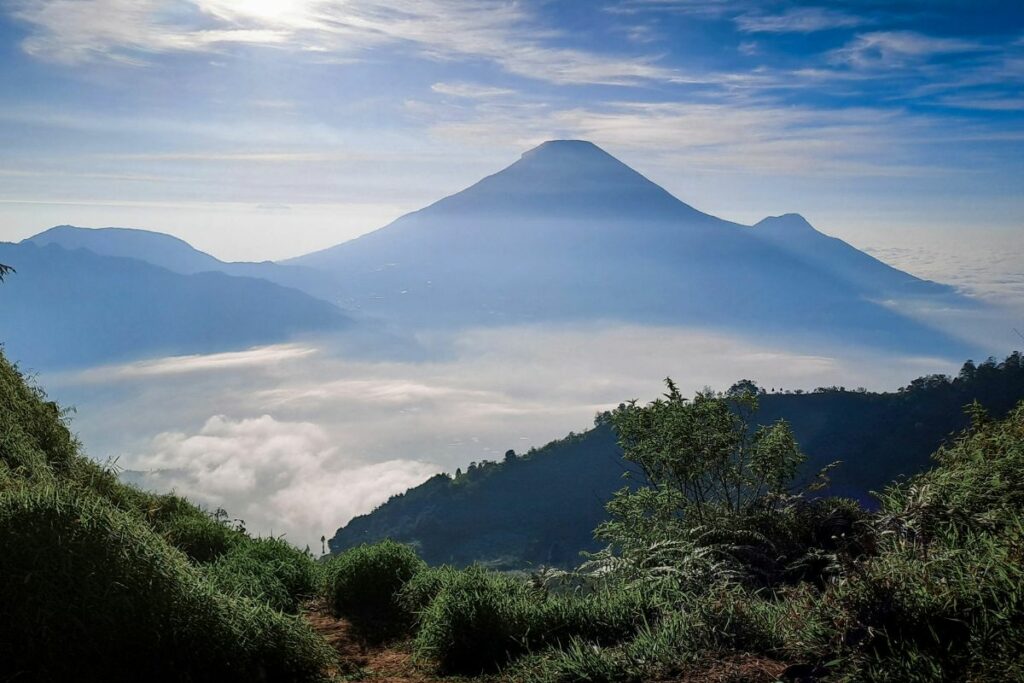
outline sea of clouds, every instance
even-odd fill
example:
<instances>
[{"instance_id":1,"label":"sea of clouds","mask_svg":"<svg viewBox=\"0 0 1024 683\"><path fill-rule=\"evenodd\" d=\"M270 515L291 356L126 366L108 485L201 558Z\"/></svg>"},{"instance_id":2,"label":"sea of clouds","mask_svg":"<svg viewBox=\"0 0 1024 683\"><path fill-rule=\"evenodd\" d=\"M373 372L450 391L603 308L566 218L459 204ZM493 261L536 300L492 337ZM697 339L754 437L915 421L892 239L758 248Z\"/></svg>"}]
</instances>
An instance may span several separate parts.
<instances>
[{"instance_id":1,"label":"sea of clouds","mask_svg":"<svg viewBox=\"0 0 1024 683\"><path fill-rule=\"evenodd\" d=\"M352 352L336 339L324 338L220 354L162 358L40 377L55 398L77 409L72 424L90 455L102 462L113 458L129 479L158 490L174 490L212 508L222 507L256 533L282 535L297 544L319 548L319 538L434 474L484 459L498 459L509 447L521 452L591 425L594 414L632 398L648 401L662 393L664 377L672 376L689 392L706 387L724 389L740 378L751 378L770 390L839 385L891 390L924 373L956 371L956 364L947 359L882 355L851 349L807 350L788 342L757 342L706 330L596 323L572 326L525 326L469 330L440 339L421 339L426 352L395 359Z\"/></svg>"}]
</instances>

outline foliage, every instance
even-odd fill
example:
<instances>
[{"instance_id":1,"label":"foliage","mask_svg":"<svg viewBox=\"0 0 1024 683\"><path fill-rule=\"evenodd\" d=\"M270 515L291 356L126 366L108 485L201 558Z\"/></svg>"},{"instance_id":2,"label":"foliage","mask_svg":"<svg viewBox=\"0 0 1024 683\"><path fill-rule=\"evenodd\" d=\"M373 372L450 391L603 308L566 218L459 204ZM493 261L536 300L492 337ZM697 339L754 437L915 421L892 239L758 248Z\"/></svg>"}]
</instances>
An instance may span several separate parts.
<instances>
[{"instance_id":1,"label":"foliage","mask_svg":"<svg viewBox=\"0 0 1024 683\"><path fill-rule=\"evenodd\" d=\"M385 541L375 545L365 545L354 548L332 559L325 571L325 593L328 603L335 614L346 617L367 637L373 639L385 639L402 634L410 625L409 614L402 609L398 601L399 592L412 578L427 567L410 547L391 541Z\"/></svg>"},{"instance_id":2,"label":"foliage","mask_svg":"<svg viewBox=\"0 0 1024 683\"><path fill-rule=\"evenodd\" d=\"M452 576L423 613L414 646L417 656L422 660L435 663L442 672L473 675L494 670L526 649L522 637L525 628L524 617L538 597L525 582L477 567L471 567Z\"/></svg>"},{"instance_id":3,"label":"foliage","mask_svg":"<svg viewBox=\"0 0 1024 683\"><path fill-rule=\"evenodd\" d=\"M480 567L472 567L464 570L448 572L441 589L422 613L414 649L421 660L434 662L442 672L472 675L498 669L523 654L532 650L569 643L573 638L585 638L594 643L609 644L621 642L633 636L642 625L657 617L660 607L657 599L638 590L601 590L586 594L554 594L518 578L493 572Z\"/></svg>"},{"instance_id":4,"label":"foliage","mask_svg":"<svg viewBox=\"0 0 1024 683\"><path fill-rule=\"evenodd\" d=\"M668 530L677 521L685 520L685 524L702 524L723 513L734 515L742 514L757 506L769 505L786 492L804 458L787 423L781 420L769 425L754 427L751 417L758 407L757 394L746 389L726 396L702 391L692 401L683 397L670 378L666 383L669 390L664 397L642 407L633 400L613 413L612 420L626 459L639 466L646 486L655 494L643 500L644 518L653 518L659 529ZM630 495L627 490L618 497L616 508L629 507L623 499ZM623 510L618 516L630 516L633 511Z\"/></svg>"},{"instance_id":5,"label":"foliage","mask_svg":"<svg viewBox=\"0 0 1024 683\"><path fill-rule=\"evenodd\" d=\"M607 519L605 505L625 483L634 489L643 481L639 468L623 458L611 426L611 413L598 414L593 430L518 456L513 463L483 464L455 479L442 474L394 498L370 514L355 518L330 541L334 554L356 545L389 537L414 546L428 563L461 566L479 563L500 569L524 570L542 565L568 569L578 564L580 551L598 552L604 544L593 539L593 529ZM1018 352L1004 359L965 364L965 370L955 377L925 378L898 392L880 393L834 387L811 393L769 387L757 389L758 411L751 416L754 424L763 426L786 420L807 459L797 470L796 487L815 482L818 473L836 460L843 463L829 473L829 488L812 494L841 496L872 509L878 502L869 492L882 490L892 482L930 468L932 452L969 422L962 407L977 399L998 419L1024 397L1024 362ZM734 394L753 384L741 382L730 392ZM623 474L632 473L624 483Z\"/></svg>"},{"instance_id":6,"label":"foliage","mask_svg":"<svg viewBox=\"0 0 1024 683\"><path fill-rule=\"evenodd\" d=\"M151 494L119 482L114 472L81 455L67 426L66 415L0 354L0 549L0 680L109 680L113 681L252 680L317 681L334 661L334 652L299 618L283 616L268 604L269 595L235 589L225 592L197 560L233 553L259 563L245 565L253 582L274 575L291 599L309 579L286 568L300 567L294 553L276 542L255 541L180 497Z\"/></svg>"},{"instance_id":7,"label":"foliage","mask_svg":"<svg viewBox=\"0 0 1024 683\"><path fill-rule=\"evenodd\" d=\"M644 475L640 487L620 489L608 504L610 520L597 528L596 536L609 542L617 554L616 569L642 577L672 578L685 590L714 583L740 582L765 587L811 579L821 583L835 567L834 550L851 545L857 519L863 516L855 502L809 500L790 490L803 456L786 422L757 426L752 421L758 407L758 392L741 382L724 395L701 391L692 401L683 398L672 380L667 380L669 391L664 398L642 407L632 402L621 407L610 416L627 459L636 463Z\"/></svg>"},{"instance_id":8,"label":"foliage","mask_svg":"<svg viewBox=\"0 0 1024 683\"><path fill-rule=\"evenodd\" d=\"M431 567L423 569L412 576L402 587L395 598L399 609L403 613L403 617L407 622L418 626L424 611L449 583L458 579L459 571L451 566L446 565L439 567Z\"/></svg>"},{"instance_id":9,"label":"foliage","mask_svg":"<svg viewBox=\"0 0 1024 683\"><path fill-rule=\"evenodd\" d=\"M296 614L303 601L313 598L318 592L318 570L313 558L280 539L272 538L244 539L205 568L208 575L219 588L226 593L253 598L275 609Z\"/></svg>"},{"instance_id":10,"label":"foliage","mask_svg":"<svg viewBox=\"0 0 1024 683\"><path fill-rule=\"evenodd\" d=\"M244 535L210 515L197 510L180 510L175 514L169 515L156 521L155 525L167 541L184 552L193 560L200 563L212 562L243 541Z\"/></svg>"},{"instance_id":11,"label":"foliage","mask_svg":"<svg viewBox=\"0 0 1024 683\"><path fill-rule=\"evenodd\" d=\"M257 603L230 598L216 591L188 561L139 520L85 491L61 486L34 484L7 487L0 495L0 577L0 670L3 678L24 676L36 680L251 680L263 676L282 681L316 679L332 659L330 651L304 624L276 615Z\"/></svg>"}]
</instances>

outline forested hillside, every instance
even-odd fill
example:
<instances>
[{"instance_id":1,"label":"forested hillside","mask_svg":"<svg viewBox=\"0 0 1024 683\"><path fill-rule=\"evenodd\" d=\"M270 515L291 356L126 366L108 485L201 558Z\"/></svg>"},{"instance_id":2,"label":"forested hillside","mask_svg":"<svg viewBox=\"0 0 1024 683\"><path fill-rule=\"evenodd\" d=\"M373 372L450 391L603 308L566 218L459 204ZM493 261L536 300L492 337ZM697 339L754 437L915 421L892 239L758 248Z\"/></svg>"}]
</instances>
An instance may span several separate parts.
<instances>
[{"instance_id":1,"label":"forested hillside","mask_svg":"<svg viewBox=\"0 0 1024 683\"><path fill-rule=\"evenodd\" d=\"M606 415L599 415L594 428L521 455L508 454L502 463L483 461L454 476L441 474L389 501L370 514L355 518L329 541L333 553L362 543L391 538L412 544L429 563L467 564L479 561L504 568L544 565L569 566L578 561L580 550L594 551L600 547L591 532L605 517L604 507L614 491L629 483L622 474L637 469L623 459ZM1024 396L1024 361L1018 352L1000 362L966 363L956 378L935 375L919 378L897 392L879 393L835 387L795 393L761 391L756 422L767 425L781 418L789 422L807 458L798 475L806 480L834 461L841 462L831 473L829 494L854 497L872 505L870 492L879 490L898 477L916 474L928 466L930 454L953 433L968 424L964 406L976 400L1001 417Z\"/></svg>"}]
</instances>

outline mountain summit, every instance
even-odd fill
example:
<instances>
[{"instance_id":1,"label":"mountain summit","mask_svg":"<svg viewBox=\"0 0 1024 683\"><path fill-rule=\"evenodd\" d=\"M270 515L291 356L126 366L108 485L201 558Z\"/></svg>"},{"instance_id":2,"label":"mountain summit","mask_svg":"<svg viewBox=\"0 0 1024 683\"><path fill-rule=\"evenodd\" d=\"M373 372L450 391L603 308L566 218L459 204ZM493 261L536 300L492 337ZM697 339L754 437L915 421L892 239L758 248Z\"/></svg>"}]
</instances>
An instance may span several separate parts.
<instances>
[{"instance_id":1,"label":"mountain summit","mask_svg":"<svg viewBox=\"0 0 1024 683\"><path fill-rule=\"evenodd\" d=\"M522 154L519 160L501 171L483 179L465 190L437 202L426 209L435 215L447 214L458 218L479 213L519 219L529 216L533 220L559 218L568 220L601 217L606 219L609 214L622 214L631 220L660 221L670 218L690 221L712 219L681 202L656 184L592 143L579 140L554 140L542 144ZM299 261L307 265L313 265L304 258Z\"/></svg>"},{"instance_id":2,"label":"mountain summit","mask_svg":"<svg viewBox=\"0 0 1024 683\"><path fill-rule=\"evenodd\" d=\"M672 324L735 329L762 334L837 337L845 343L958 355L969 351L940 332L906 318L876 301L911 296L955 296L951 289L916 279L818 231L796 213L769 219L749 228L699 212L589 141L555 139L524 153L518 161L464 190L349 242L287 262L328 272L338 282L345 307L417 327L444 327L602 319L651 324Z\"/></svg>"}]
</instances>

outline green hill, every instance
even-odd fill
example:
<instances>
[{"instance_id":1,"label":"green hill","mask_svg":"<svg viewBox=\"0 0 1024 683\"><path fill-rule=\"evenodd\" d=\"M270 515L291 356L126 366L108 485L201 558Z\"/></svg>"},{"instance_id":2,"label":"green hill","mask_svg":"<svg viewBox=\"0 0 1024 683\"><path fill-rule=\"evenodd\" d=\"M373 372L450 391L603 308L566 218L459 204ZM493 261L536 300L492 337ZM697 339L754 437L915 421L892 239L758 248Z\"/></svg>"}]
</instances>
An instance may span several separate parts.
<instances>
[{"instance_id":1,"label":"green hill","mask_svg":"<svg viewBox=\"0 0 1024 683\"><path fill-rule=\"evenodd\" d=\"M614 491L624 486L623 473L630 471L605 416L598 416L594 428L498 463L485 461L454 477L443 473L392 499L369 514L355 518L329 541L334 554L359 544L389 538L414 545L428 563L466 564L481 562L506 569L539 565L570 566L579 560L579 551L599 549L591 532L606 516L604 507ZM966 363L956 379L937 375L920 378L898 392L877 393L831 386L807 393L762 393L757 420L765 425L781 418L789 422L808 459L801 474L807 478L837 459L842 464L832 472L829 494L853 497L870 504L870 492L882 489L895 479L916 474L930 466L930 455L953 433L967 426L963 407L976 399L999 417L1024 397L1024 359L1016 352L1002 362Z\"/></svg>"},{"instance_id":2,"label":"green hill","mask_svg":"<svg viewBox=\"0 0 1024 683\"><path fill-rule=\"evenodd\" d=\"M317 593L318 568L311 557L277 539L253 539L223 514L210 514L177 496L149 494L119 482L115 474L82 455L59 410L0 353L0 681L213 681L319 681L336 656L298 614L299 602Z\"/></svg>"}]
</instances>

